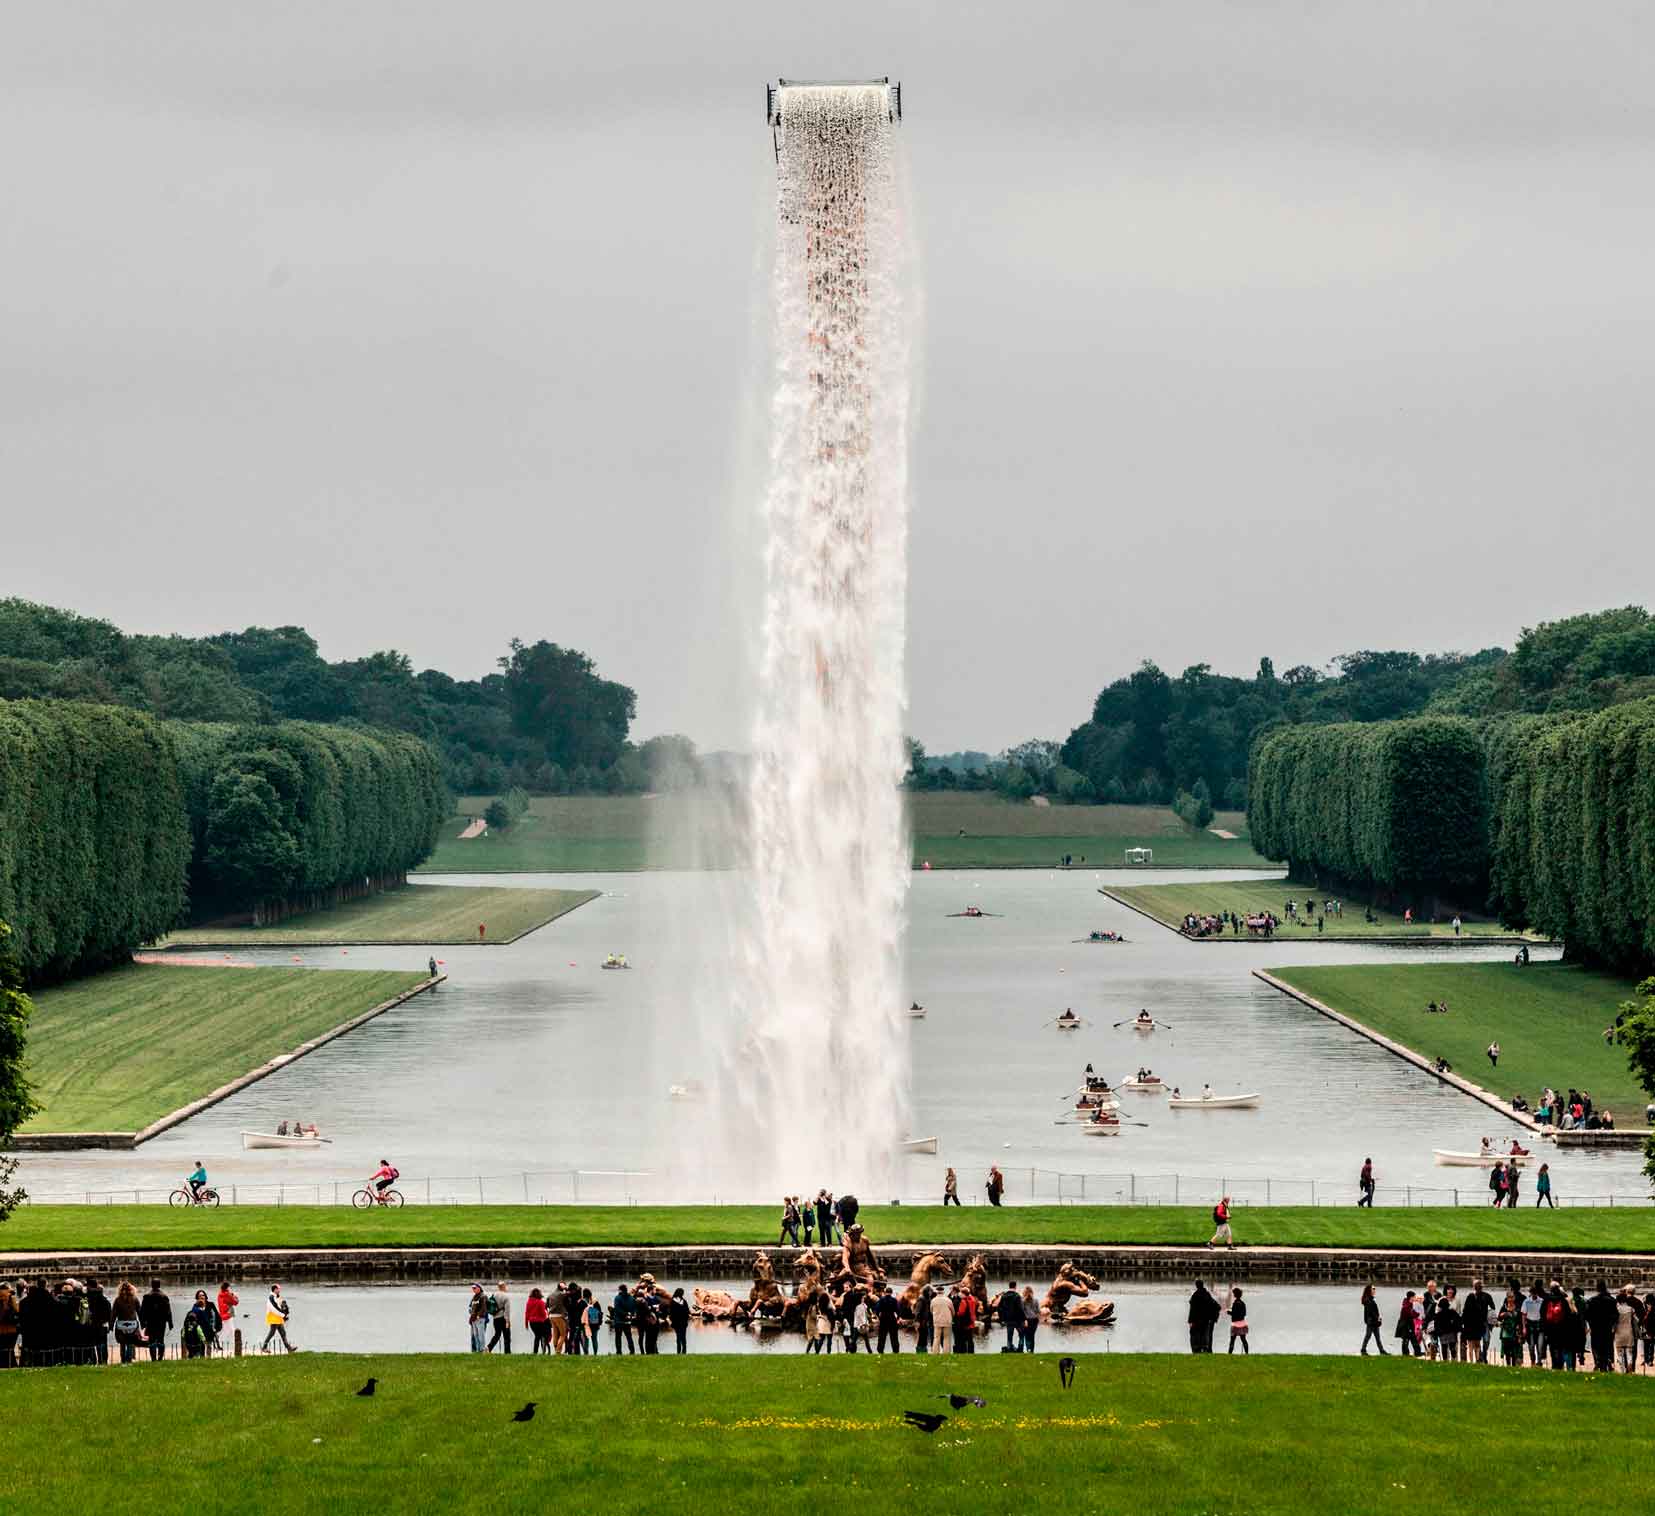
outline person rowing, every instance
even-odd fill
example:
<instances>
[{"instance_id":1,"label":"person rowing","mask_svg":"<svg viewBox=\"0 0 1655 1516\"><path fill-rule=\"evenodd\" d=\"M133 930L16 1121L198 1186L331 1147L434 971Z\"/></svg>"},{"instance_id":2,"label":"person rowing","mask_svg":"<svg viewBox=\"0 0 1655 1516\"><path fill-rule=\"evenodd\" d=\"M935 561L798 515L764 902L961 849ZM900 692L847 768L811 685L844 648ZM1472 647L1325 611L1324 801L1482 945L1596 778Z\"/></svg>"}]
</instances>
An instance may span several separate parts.
<instances>
[{"instance_id":1,"label":"person rowing","mask_svg":"<svg viewBox=\"0 0 1655 1516\"><path fill-rule=\"evenodd\" d=\"M1078 1016L1073 1012L1072 1008L1067 1008L1055 1019L1061 1023L1071 1023L1079 1020Z\"/></svg>"},{"instance_id":2,"label":"person rowing","mask_svg":"<svg viewBox=\"0 0 1655 1516\"><path fill-rule=\"evenodd\" d=\"M1154 1017L1145 1009L1139 1012L1136 1018L1136 1023L1140 1026L1154 1026Z\"/></svg>"},{"instance_id":3,"label":"person rowing","mask_svg":"<svg viewBox=\"0 0 1655 1516\"><path fill-rule=\"evenodd\" d=\"M1100 1107L1093 1111L1091 1119L1093 1124L1108 1125L1114 1125L1119 1124L1119 1117Z\"/></svg>"}]
</instances>

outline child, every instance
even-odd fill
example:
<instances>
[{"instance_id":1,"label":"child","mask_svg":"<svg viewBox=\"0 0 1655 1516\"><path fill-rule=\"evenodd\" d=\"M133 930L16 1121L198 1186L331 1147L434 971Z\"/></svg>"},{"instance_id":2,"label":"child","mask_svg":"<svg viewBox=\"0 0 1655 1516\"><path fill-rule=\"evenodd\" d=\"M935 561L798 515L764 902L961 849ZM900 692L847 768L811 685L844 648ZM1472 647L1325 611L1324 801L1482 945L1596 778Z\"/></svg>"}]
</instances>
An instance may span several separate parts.
<instances>
[{"instance_id":1,"label":"child","mask_svg":"<svg viewBox=\"0 0 1655 1516\"><path fill-rule=\"evenodd\" d=\"M1241 1287L1233 1287L1228 1312L1231 1322L1228 1350L1232 1355L1239 1339L1245 1355L1251 1355L1248 1340L1247 1308L1243 1298L1243 1293Z\"/></svg>"}]
</instances>

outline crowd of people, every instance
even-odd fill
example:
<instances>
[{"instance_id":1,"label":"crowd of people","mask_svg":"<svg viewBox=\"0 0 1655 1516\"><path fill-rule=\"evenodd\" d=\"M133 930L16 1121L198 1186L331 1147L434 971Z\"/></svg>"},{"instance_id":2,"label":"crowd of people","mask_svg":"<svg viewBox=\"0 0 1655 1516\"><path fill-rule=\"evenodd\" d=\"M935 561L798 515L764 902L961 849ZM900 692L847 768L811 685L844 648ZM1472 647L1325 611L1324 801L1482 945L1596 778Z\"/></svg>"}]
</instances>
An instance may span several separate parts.
<instances>
[{"instance_id":1,"label":"crowd of people","mask_svg":"<svg viewBox=\"0 0 1655 1516\"><path fill-rule=\"evenodd\" d=\"M600 1355L606 1321L604 1304L589 1288L567 1280L547 1288L530 1287L525 1298L522 1319L532 1355ZM634 1289L622 1284L608 1306L607 1319L613 1354L658 1354L661 1333L671 1330L678 1354L686 1353L691 1309L681 1286L667 1294L647 1272ZM504 1280L488 1293L480 1283L473 1283L467 1305L471 1352L512 1352L512 1302L510 1286Z\"/></svg>"}]
</instances>

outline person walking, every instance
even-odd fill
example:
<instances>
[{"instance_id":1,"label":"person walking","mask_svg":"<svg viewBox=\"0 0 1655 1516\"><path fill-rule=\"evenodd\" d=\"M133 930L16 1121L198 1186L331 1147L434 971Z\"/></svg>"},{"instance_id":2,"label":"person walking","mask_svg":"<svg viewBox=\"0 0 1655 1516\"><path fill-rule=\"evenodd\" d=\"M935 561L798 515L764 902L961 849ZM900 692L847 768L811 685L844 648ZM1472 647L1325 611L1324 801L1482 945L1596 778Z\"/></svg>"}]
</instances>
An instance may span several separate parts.
<instances>
[{"instance_id":1,"label":"person walking","mask_svg":"<svg viewBox=\"0 0 1655 1516\"><path fill-rule=\"evenodd\" d=\"M961 1204L958 1193L958 1181L955 1169L950 1167L946 1170L943 1201L944 1208L950 1204L957 1206Z\"/></svg>"},{"instance_id":2,"label":"person walking","mask_svg":"<svg viewBox=\"0 0 1655 1516\"><path fill-rule=\"evenodd\" d=\"M1232 1293L1227 1310L1231 1323L1227 1353L1232 1354L1239 1338L1245 1356L1250 1354L1248 1335L1247 1308L1241 1287L1237 1286L1232 1288Z\"/></svg>"},{"instance_id":3,"label":"person walking","mask_svg":"<svg viewBox=\"0 0 1655 1516\"><path fill-rule=\"evenodd\" d=\"M1357 1205L1372 1208L1375 1188L1373 1165L1371 1157L1366 1157L1362 1166L1359 1177L1360 1198Z\"/></svg>"},{"instance_id":4,"label":"person walking","mask_svg":"<svg viewBox=\"0 0 1655 1516\"><path fill-rule=\"evenodd\" d=\"M680 1355L687 1354L687 1332L690 1320L690 1308L682 1287L676 1287L667 1305L667 1315L675 1337L675 1354Z\"/></svg>"},{"instance_id":5,"label":"person walking","mask_svg":"<svg viewBox=\"0 0 1655 1516\"><path fill-rule=\"evenodd\" d=\"M1215 1225L1215 1231L1207 1246L1213 1248L1221 1244L1233 1249L1234 1245L1230 1214L1230 1197L1223 1196L1212 1212Z\"/></svg>"},{"instance_id":6,"label":"person walking","mask_svg":"<svg viewBox=\"0 0 1655 1516\"><path fill-rule=\"evenodd\" d=\"M991 1165L987 1181L987 1195L991 1206L1000 1207L1005 1185L1004 1177L997 1165Z\"/></svg>"},{"instance_id":7,"label":"person walking","mask_svg":"<svg viewBox=\"0 0 1655 1516\"><path fill-rule=\"evenodd\" d=\"M1543 1204L1555 1209L1555 1202L1552 1197L1552 1186L1548 1163L1542 1162L1536 1178L1536 1209Z\"/></svg>"},{"instance_id":8,"label":"person walking","mask_svg":"<svg viewBox=\"0 0 1655 1516\"><path fill-rule=\"evenodd\" d=\"M1023 1315L1023 1340L1022 1351L1033 1354L1036 1349L1036 1338L1041 1319L1040 1305L1035 1296L1032 1287L1025 1285L1022 1293Z\"/></svg>"},{"instance_id":9,"label":"person walking","mask_svg":"<svg viewBox=\"0 0 1655 1516\"><path fill-rule=\"evenodd\" d=\"M1504 1163L1497 1161L1491 1170L1488 1185L1492 1198L1492 1205L1497 1208L1503 1205L1506 1197L1507 1185Z\"/></svg>"},{"instance_id":10,"label":"person walking","mask_svg":"<svg viewBox=\"0 0 1655 1516\"><path fill-rule=\"evenodd\" d=\"M800 1246L799 1229L800 1212L794 1196L785 1196L777 1247L791 1238L792 1245L796 1248Z\"/></svg>"},{"instance_id":11,"label":"person walking","mask_svg":"<svg viewBox=\"0 0 1655 1516\"><path fill-rule=\"evenodd\" d=\"M486 1300L481 1284L474 1282L468 1304L468 1325L470 1349L473 1353L483 1352L487 1331L488 1317Z\"/></svg>"},{"instance_id":12,"label":"person walking","mask_svg":"<svg viewBox=\"0 0 1655 1516\"><path fill-rule=\"evenodd\" d=\"M1008 1352L1021 1352L1024 1329L1023 1301L1015 1281L1009 1281L1006 1290L994 1301L994 1309L1005 1329L1005 1343L1002 1350Z\"/></svg>"},{"instance_id":13,"label":"person walking","mask_svg":"<svg viewBox=\"0 0 1655 1516\"><path fill-rule=\"evenodd\" d=\"M1370 1283L1364 1286L1361 1297L1364 1325L1364 1334L1360 1350L1361 1356L1367 1356L1369 1340L1373 1342L1381 1356L1388 1356L1381 1337L1381 1313L1377 1301L1374 1286Z\"/></svg>"},{"instance_id":14,"label":"person walking","mask_svg":"<svg viewBox=\"0 0 1655 1516\"><path fill-rule=\"evenodd\" d=\"M239 1302L239 1298L232 1289L228 1281L221 1281L215 1302L223 1327L229 1327L233 1325L235 1309ZM225 1345L221 1339L219 1346L222 1351Z\"/></svg>"},{"instance_id":15,"label":"person walking","mask_svg":"<svg viewBox=\"0 0 1655 1516\"><path fill-rule=\"evenodd\" d=\"M1419 1330L1420 1315L1415 1305L1415 1293L1410 1290L1405 1295L1394 1331L1395 1336L1401 1344L1400 1355L1420 1357Z\"/></svg>"},{"instance_id":16,"label":"person walking","mask_svg":"<svg viewBox=\"0 0 1655 1516\"><path fill-rule=\"evenodd\" d=\"M290 1307L278 1284L272 1284L267 1300L266 1317L267 1333L260 1352L268 1354L272 1340L279 1337L285 1351L291 1353L294 1348L287 1335L286 1326L290 1316Z\"/></svg>"},{"instance_id":17,"label":"person walking","mask_svg":"<svg viewBox=\"0 0 1655 1516\"><path fill-rule=\"evenodd\" d=\"M484 1352L492 1353L498 1345L503 1344L504 1355L511 1355L511 1340L510 1297L505 1281L497 1282L496 1290L488 1297L487 1308L492 1331Z\"/></svg>"},{"instance_id":18,"label":"person walking","mask_svg":"<svg viewBox=\"0 0 1655 1516\"><path fill-rule=\"evenodd\" d=\"M1600 1373L1613 1372L1615 1361L1614 1349L1616 1332L1619 1322L1619 1308L1604 1279L1600 1278L1596 1283L1596 1291L1586 1304L1584 1315L1589 1335L1594 1368Z\"/></svg>"},{"instance_id":19,"label":"person walking","mask_svg":"<svg viewBox=\"0 0 1655 1516\"><path fill-rule=\"evenodd\" d=\"M886 1341L890 1342L890 1351L895 1354L900 1352L898 1329L900 1315L898 1303L888 1283L874 1305L878 1324L877 1351L882 1355L886 1350Z\"/></svg>"},{"instance_id":20,"label":"person walking","mask_svg":"<svg viewBox=\"0 0 1655 1516\"><path fill-rule=\"evenodd\" d=\"M934 1294L930 1302L932 1325L932 1350L938 1354L951 1354L953 1350L953 1335L954 1327L953 1308L947 1292L939 1289Z\"/></svg>"},{"instance_id":21,"label":"person walking","mask_svg":"<svg viewBox=\"0 0 1655 1516\"><path fill-rule=\"evenodd\" d=\"M627 1353L635 1354L637 1350L634 1341L632 1329L635 1311L634 1298L624 1283L618 1289L610 1308L609 1317L613 1340L613 1353L621 1354L623 1341Z\"/></svg>"},{"instance_id":22,"label":"person walking","mask_svg":"<svg viewBox=\"0 0 1655 1516\"><path fill-rule=\"evenodd\" d=\"M149 1356L153 1362L162 1359L165 1353L166 1334L174 1325L169 1297L161 1290L161 1281L157 1278L151 1280L150 1290L142 1299L139 1309L139 1317Z\"/></svg>"},{"instance_id":23,"label":"person walking","mask_svg":"<svg viewBox=\"0 0 1655 1516\"><path fill-rule=\"evenodd\" d=\"M1492 1068L1497 1068L1499 1058L1501 1050L1498 1041L1491 1041L1486 1050L1486 1055L1489 1059Z\"/></svg>"},{"instance_id":24,"label":"person walking","mask_svg":"<svg viewBox=\"0 0 1655 1516\"><path fill-rule=\"evenodd\" d=\"M1519 1179L1520 1175L1519 1166L1515 1161L1507 1164L1507 1183L1506 1204L1507 1208L1516 1208L1518 1204L1520 1186Z\"/></svg>"}]
</instances>

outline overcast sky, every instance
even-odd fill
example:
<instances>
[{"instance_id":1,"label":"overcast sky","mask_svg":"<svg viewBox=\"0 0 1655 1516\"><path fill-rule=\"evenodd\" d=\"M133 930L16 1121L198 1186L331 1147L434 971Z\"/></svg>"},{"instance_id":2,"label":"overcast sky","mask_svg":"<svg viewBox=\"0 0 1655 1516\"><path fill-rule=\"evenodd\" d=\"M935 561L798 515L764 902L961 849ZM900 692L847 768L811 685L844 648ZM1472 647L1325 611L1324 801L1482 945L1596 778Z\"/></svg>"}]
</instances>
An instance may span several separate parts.
<instances>
[{"instance_id":1,"label":"overcast sky","mask_svg":"<svg viewBox=\"0 0 1655 1516\"><path fill-rule=\"evenodd\" d=\"M638 735L682 729L707 747L740 746L747 577L728 525L757 508L739 440L753 410L756 236L775 174L761 109L765 78L886 74L903 79L926 301L912 552L909 728L934 751L1067 733L1103 683L1145 658L1249 673L1265 653L1281 668L1354 648L1507 646L1523 623L1649 597L1655 389L1655 13L1645 4L1436 0L1429 4L865 4L211 3L97 4L13 8L0 58L0 589L158 632L301 622L335 659L390 646L463 677L484 674L512 635L579 646L640 693Z\"/></svg>"}]
</instances>

